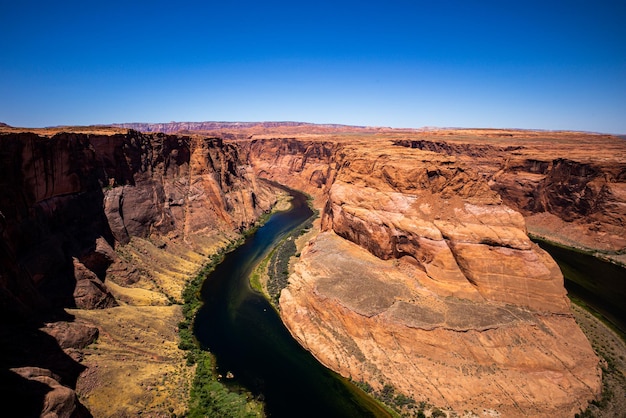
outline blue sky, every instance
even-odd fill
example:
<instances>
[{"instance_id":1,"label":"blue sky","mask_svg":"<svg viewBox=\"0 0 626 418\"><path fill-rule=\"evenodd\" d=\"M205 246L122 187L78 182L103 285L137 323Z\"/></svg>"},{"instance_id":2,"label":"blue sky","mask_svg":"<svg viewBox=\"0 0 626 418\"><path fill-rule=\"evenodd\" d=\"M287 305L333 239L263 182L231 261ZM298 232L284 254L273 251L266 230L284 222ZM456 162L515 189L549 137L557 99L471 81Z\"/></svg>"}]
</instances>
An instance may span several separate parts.
<instances>
[{"instance_id":1,"label":"blue sky","mask_svg":"<svg viewBox=\"0 0 626 418\"><path fill-rule=\"evenodd\" d=\"M322 1L301 3L292 1L112 1L0 1L0 121L11 125L32 127L123 122L220 121L296 121L401 127L441 126L564 129L626 133L626 1L445 1Z\"/></svg>"}]
</instances>

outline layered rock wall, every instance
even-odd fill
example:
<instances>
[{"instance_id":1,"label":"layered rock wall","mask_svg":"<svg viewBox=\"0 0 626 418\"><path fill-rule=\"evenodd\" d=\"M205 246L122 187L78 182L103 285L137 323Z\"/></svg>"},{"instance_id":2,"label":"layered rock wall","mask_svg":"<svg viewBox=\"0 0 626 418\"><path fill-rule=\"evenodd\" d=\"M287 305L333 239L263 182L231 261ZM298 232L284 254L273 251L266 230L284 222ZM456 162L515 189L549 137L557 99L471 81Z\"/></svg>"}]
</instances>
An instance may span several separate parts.
<instances>
[{"instance_id":1,"label":"layered rock wall","mask_svg":"<svg viewBox=\"0 0 626 418\"><path fill-rule=\"evenodd\" d=\"M178 370L174 363L146 367L147 362L166 361L148 347L167 345L172 358L180 358L171 326L180 320L180 311L175 305L185 281L214 249L254 222L275 201L274 191L256 177L268 178L311 194L321 212L321 233L307 244L280 300L282 318L296 339L330 368L378 389L390 383L398 393L451 410L518 416L572 416L601 391L599 362L571 315L560 272L550 257L527 238L526 224L546 226L538 217L546 214L604 240L611 249L619 248L625 217L625 168L610 157L592 161L559 135L551 145L563 142L563 149L548 153L543 137L517 132L484 134L484 144L464 143L464 132L431 132L410 134L370 131L362 136L319 133L298 136L302 126L289 127L295 136L271 137L270 126L246 126L248 140L234 142L198 137L135 133L60 133L48 138L34 133L11 133L0 136L0 305L1 337L15 340L15 318L33 318L33 313L52 312L63 317L62 307L111 308L103 315L71 311L80 319L69 334L60 322L20 336L23 346L41 345L49 355L24 363L19 345L3 344L3 363L15 388L30 388L46 382L60 412L75 408L75 395L63 388L74 387L77 375L89 367L88 377L78 381L90 404L104 415L111 415L111 392L97 390L90 379L103 379L123 386L134 369L132 392L130 415L168 399L145 392L143 375L161 379L160 369ZM105 333L101 350L94 350L78 368L79 349L98 335L91 322ZM151 332L139 333L133 326L123 327L141 311L140 324L155 316L163 320ZM126 332L155 337L153 346L137 339L132 345L118 341ZM621 149L612 138L600 138L618 154ZM75 341L67 347L51 341ZM136 360L119 357L120 349ZM97 367L105 359L113 368Z\"/></svg>"},{"instance_id":2,"label":"layered rock wall","mask_svg":"<svg viewBox=\"0 0 626 418\"><path fill-rule=\"evenodd\" d=\"M616 137L575 133L530 133L517 132L508 134L517 138L499 138L495 141L483 136L470 141L453 137L448 140L426 135L427 139L394 141L396 145L453 156L475 167L508 205L521 212L526 218L533 233L550 237L569 245L578 246L608 254L618 255L626 252L626 238L622 235L626 222L626 165L624 155L626 144L624 140Z\"/></svg>"},{"instance_id":3,"label":"layered rock wall","mask_svg":"<svg viewBox=\"0 0 626 418\"><path fill-rule=\"evenodd\" d=\"M329 187L332 183L339 163L338 159L340 146L335 142L326 140L312 141L302 141L295 138L280 138L276 139L263 139L238 142L238 146L242 149L246 159L254 166L255 171L259 177L266 178L273 180L305 192L316 198L324 200Z\"/></svg>"},{"instance_id":4,"label":"layered rock wall","mask_svg":"<svg viewBox=\"0 0 626 418\"><path fill-rule=\"evenodd\" d=\"M82 358L78 345L68 342L67 333L55 334L56 343L41 344L40 350L32 350L30 335L40 333L41 321L63 324L69 317L62 308L102 309L115 307L119 303L167 305L180 300L185 282L217 246L253 224L263 212L269 210L275 199L274 191L266 184L260 182L241 158L236 147L217 138L153 135L131 131L110 135L61 132L49 137L31 133L8 133L0 136L0 286L0 339L3 348L2 365L10 373L2 380L17 382L15 387L24 387L24 397L32 396L31 403L44 402L51 411L58 409L60 416L70 416L84 410L76 402L74 391L78 375L86 368L73 362ZM96 338L98 329L91 325L75 325L76 333L87 332L89 343ZM40 384L48 384L52 399L39 397L40 392L31 388ZM163 316L175 320L181 312L177 309L163 310ZM140 268L143 258L149 266Z\"/></svg>"},{"instance_id":5,"label":"layered rock wall","mask_svg":"<svg viewBox=\"0 0 626 418\"><path fill-rule=\"evenodd\" d=\"M93 280L95 276L102 278L114 257L112 248L116 243L127 244L132 236L146 238L154 234L178 237L192 244L195 236L202 232L242 230L252 224L262 212L269 209L273 197L269 187L257 182L255 177L239 158L237 148L218 139L196 139L158 134L146 135L131 131L127 134L105 136L61 133L49 138L30 133L4 135L1 140L3 162L0 179L3 192L0 207L2 213L3 261L3 298L16 309L25 304L37 309L47 306L73 306L76 302L72 294L76 280ZM109 298L110 302L98 302L99 307L115 303Z\"/></svg>"},{"instance_id":6,"label":"layered rock wall","mask_svg":"<svg viewBox=\"0 0 626 418\"><path fill-rule=\"evenodd\" d=\"M506 416L572 416L600 393L601 377L597 358L572 317L559 268L548 255L528 239L523 215L505 205L480 170L454 155L433 150L399 148L384 140L375 143L340 141L323 146L330 151L321 158L305 158L307 151L320 148L323 140L288 140L290 153L273 151L288 145L278 140L261 145L251 143L249 157L260 174L305 190L318 190L317 205L323 207L321 233L304 249L280 301L282 318L296 339L327 366L352 379L366 382L377 390L387 383L404 395L461 413L467 409L479 414L486 410ZM314 170L329 173L319 189L311 180Z\"/></svg>"}]
</instances>

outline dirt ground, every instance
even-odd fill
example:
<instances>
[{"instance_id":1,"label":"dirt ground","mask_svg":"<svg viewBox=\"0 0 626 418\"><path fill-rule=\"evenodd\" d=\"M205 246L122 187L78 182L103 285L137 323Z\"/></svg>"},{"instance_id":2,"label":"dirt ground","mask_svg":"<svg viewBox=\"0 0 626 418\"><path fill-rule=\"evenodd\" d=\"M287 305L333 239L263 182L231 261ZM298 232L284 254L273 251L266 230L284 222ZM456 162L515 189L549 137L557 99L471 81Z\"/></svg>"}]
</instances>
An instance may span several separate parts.
<instances>
[{"instance_id":1,"label":"dirt ground","mask_svg":"<svg viewBox=\"0 0 626 418\"><path fill-rule=\"evenodd\" d=\"M85 359L83 363L88 368L78 381L77 390L82 403L86 405L94 416L121 417L141 416L158 417L184 414L194 369L185 365L184 351L178 349L178 323L182 318L182 310L180 304L170 306L121 306L100 311L72 310L71 313L98 326L100 333L98 341L85 349Z\"/></svg>"},{"instance_id":2,"label":"dirt ground","mask_svg":"<svg viewBox=\"0 0 626 418\"><path fill-rule=\"evenodd\" d=\"M195 367L186 364L185 351L179 349L178 323L183 319L181 293L187 281L197 273L209 255L227 243L227 237L215 236L200 249L192 250L187 246L170 240L166 242L166 252L161 249L165 238L149 240L135 238L127 245L116 250L121 262L108 276L106 283L121 306L100 310L67 310L78 319L98 327L99 337L95 343L84 349L83 365L88 367L78 380L76 389L80 400L91 412L94 417L168 417L185 414ZM138 277L138 281L126 286L118 277L131 271Z\"/></svg>"}]
</instances>

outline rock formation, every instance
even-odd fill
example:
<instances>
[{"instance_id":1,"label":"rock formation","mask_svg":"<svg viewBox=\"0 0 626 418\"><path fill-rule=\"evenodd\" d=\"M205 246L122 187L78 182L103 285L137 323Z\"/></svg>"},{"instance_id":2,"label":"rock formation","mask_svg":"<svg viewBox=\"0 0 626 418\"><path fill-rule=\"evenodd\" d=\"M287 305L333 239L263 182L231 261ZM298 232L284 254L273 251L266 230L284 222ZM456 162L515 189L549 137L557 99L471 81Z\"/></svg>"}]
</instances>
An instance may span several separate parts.
<instances>
[{"instance_id":1,"label":"rock formation","mask_svg":"<svg viewBox=\"0 0 626 418\"><path fill-rule=\"evenodd\" d=\"M321 233L304 249L280 301L281 316L294 336L323 363L350 379L366 382L378 391L387 383L406 396L452 410L498 413L502 416L573 416L601 392L601 374L597 358L572 316L559 268L547 254L528 239L523 215L503 203L499 188L479 168L440 145L398 147L399 142L341 140L331 141L319 139L249 141L245 146L259 173L315 194L318 205L323 206ZM514 153L519 147L460 147L464 155L479 156L489 152Z\"/></svg>"},{"instance_id":2,"label":"rock formation","mask_svg":"<svg viewBox=\"0 0 626 418\"><path fill-rule=\"evenodd\" d=\"M226 140L195 135L148 134L104 127L51 129L28 132L3 126L0 143L0 341L2 364L0 379L13 389L7 395L27 415L90 416L77 400L76 391L95 415L131 415L180 409L191 375L177 346L176 325L181 318L180 295L186 281L213 252L250 225L276 201L274 191L259 176L311 193L321 213L320 233L307 244L280 299L281 316L296 339L326 365L353 380L366 382L377 390L390 383L396 392L449 410L517 416L571 416L599 395L602 380L597 358L573 319L558 267L549 256L528 239L527 230L600 251L619 260L626 246L623 235L626 203L624 141L614 137L573 133L483 130L419 131L303 124L219 124L165 124L157 129L219 132ZM175 389L162 386L167 379ZM99 337L98 347L88 345Z\"/></svg>"},{"instance_id":3,"label":"rock formation","mask_svg":"<svg viewBox=\"0 0 626 418\"><path fill-rule=\"evenodd\" d=\"M475 167L507 204L523 214L532 233L558 241L566 245L596 251L626 265L626 239L623 232L626 221L626 163L624 157L626 141L618 137L607 135L596 135L571 132L487 131L445 131L420 134L418 139L401 139L394 141L397 145L455 156L460 160Z\"/></svg>"},{"instance_id":4,"label":"rock formation","mask_svg":"<svg viewBox=\"0 0 626 418\"><path fill-rule=\"evenodd\" d=\"M275 198L273 190L264 183L260 183L239 157L237 148L218 139L145 134L130 132L110 134L62 132L47 136L29 132L11 132L0 136L0 226L0 322L0 336L4 348L14 354L2 356L3 366L10 371L6 379L33 382L50 387L31 393L45 413L69 416L85 409L76 401L73 389L84 366L62 367L65 373L59 373L54 358L67 365L83 358L74 351L85 346L75 334L91 342L97 337L97 328L74 326L74 333L52 332L43 353L32 354L30 348L19 354L30 342L22 329L51 329L47 324L67 324L57 321L70 319L62 308L104 309L123 304L167 304L180 299L185 282L215 248L255 222L261 213L270 209ZM143 255L120 257L120 250L158 241L161 255L149 259L150 269L138 269ZM167 268L168 257L179 272L161 280L155 275ZM180 317L180 307L162 312L164 316ZM47 358L47 367L35 367L40 356ZM75 310L75 316L90 318Z\"/></svg>"}]
</instances>

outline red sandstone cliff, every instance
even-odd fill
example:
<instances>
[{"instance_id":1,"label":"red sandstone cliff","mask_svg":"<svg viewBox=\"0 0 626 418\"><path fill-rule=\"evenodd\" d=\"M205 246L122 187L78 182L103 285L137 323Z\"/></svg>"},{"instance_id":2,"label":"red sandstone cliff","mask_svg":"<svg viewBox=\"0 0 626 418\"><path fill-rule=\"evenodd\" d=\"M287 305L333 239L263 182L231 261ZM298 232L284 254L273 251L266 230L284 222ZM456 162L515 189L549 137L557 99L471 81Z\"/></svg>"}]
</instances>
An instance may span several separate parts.
<instances>
[{"instance_id":1,"label":"red sandstone cliff","mask_svg":"<svg viewBox=\"0 0 626 418\"><path fill-rule=\"evenodd\" d=\"M552 259L528 239L523 216L506 205L477 168L448 153L403 148L381 139L374 141L307 139L251 141L244 145L259 174L315 194L318 205L323 206L322 233L304 249L280 301L281 316L293 335L324 364L341 374L379 389L385 384L414 399L454 410L490 411L506 416L572 416L600 393L601 374L595 354L571 315L560 271Z\"/></svg>"},{"instance_id":2,"label":"red sandstone cliff","mask_svg":"<svg viewBox=\"0 0 626 418\"><path fill-rule=\"evenodd\" d=\"M239 156L237 148L218 139L143 134L131 131L110 135L60 132L49 137L31 133L7 133L0 136L0 317L0 336L3 348L1 379L21 395L12 397L19 410L26 411L25 405L61 416L80 416L89 414L77 401L73 389L85 366L76 363L83 358L80 350L97 337L98 329L83 320L67 323L58 319L69 319L63 308L103 309L118 305L114 293L129 303L120 285L140 285L143 279L152 288L166 293L170 300L178 300L188 274L179 274L180 280L168 288L153 277L154 272L137 268L138 259L123 259L114 249L140 237L161 242L163 257L168 253L167 243L177 248L188 247L193 251L198 264L210 254L209 246L250 226L275 201L274 192L264 183L260 183ZM150 267L156 271L164 268L156 259ZM73 330L69 332L52 332L60 327ZM153 291L136 289L145 293L157 294ZM153 303L164 303L159 298L153 299ZM40 320L49 324L42 329ZM108 290L115 283L116 292Z\"/></svg>"},{"instance_id":3,"label":"red sandstone cliff","mask_svg":"<svg viewBox=\"0 0 626 418\"><path fill-rule=\"evenodd\" d=\"M394 141L397 145L454 156L461 161L474 167L502 197L505 203L519 211L525 216L531 232L556 240L568 245L597 251L625 265L626 239L623 232L626 222L626 141L616 136L576 133L517 131L476 132L472 131L450 132L444 131L418 135L420 139L402 139Z\"/></svg>"}]
</instances>

